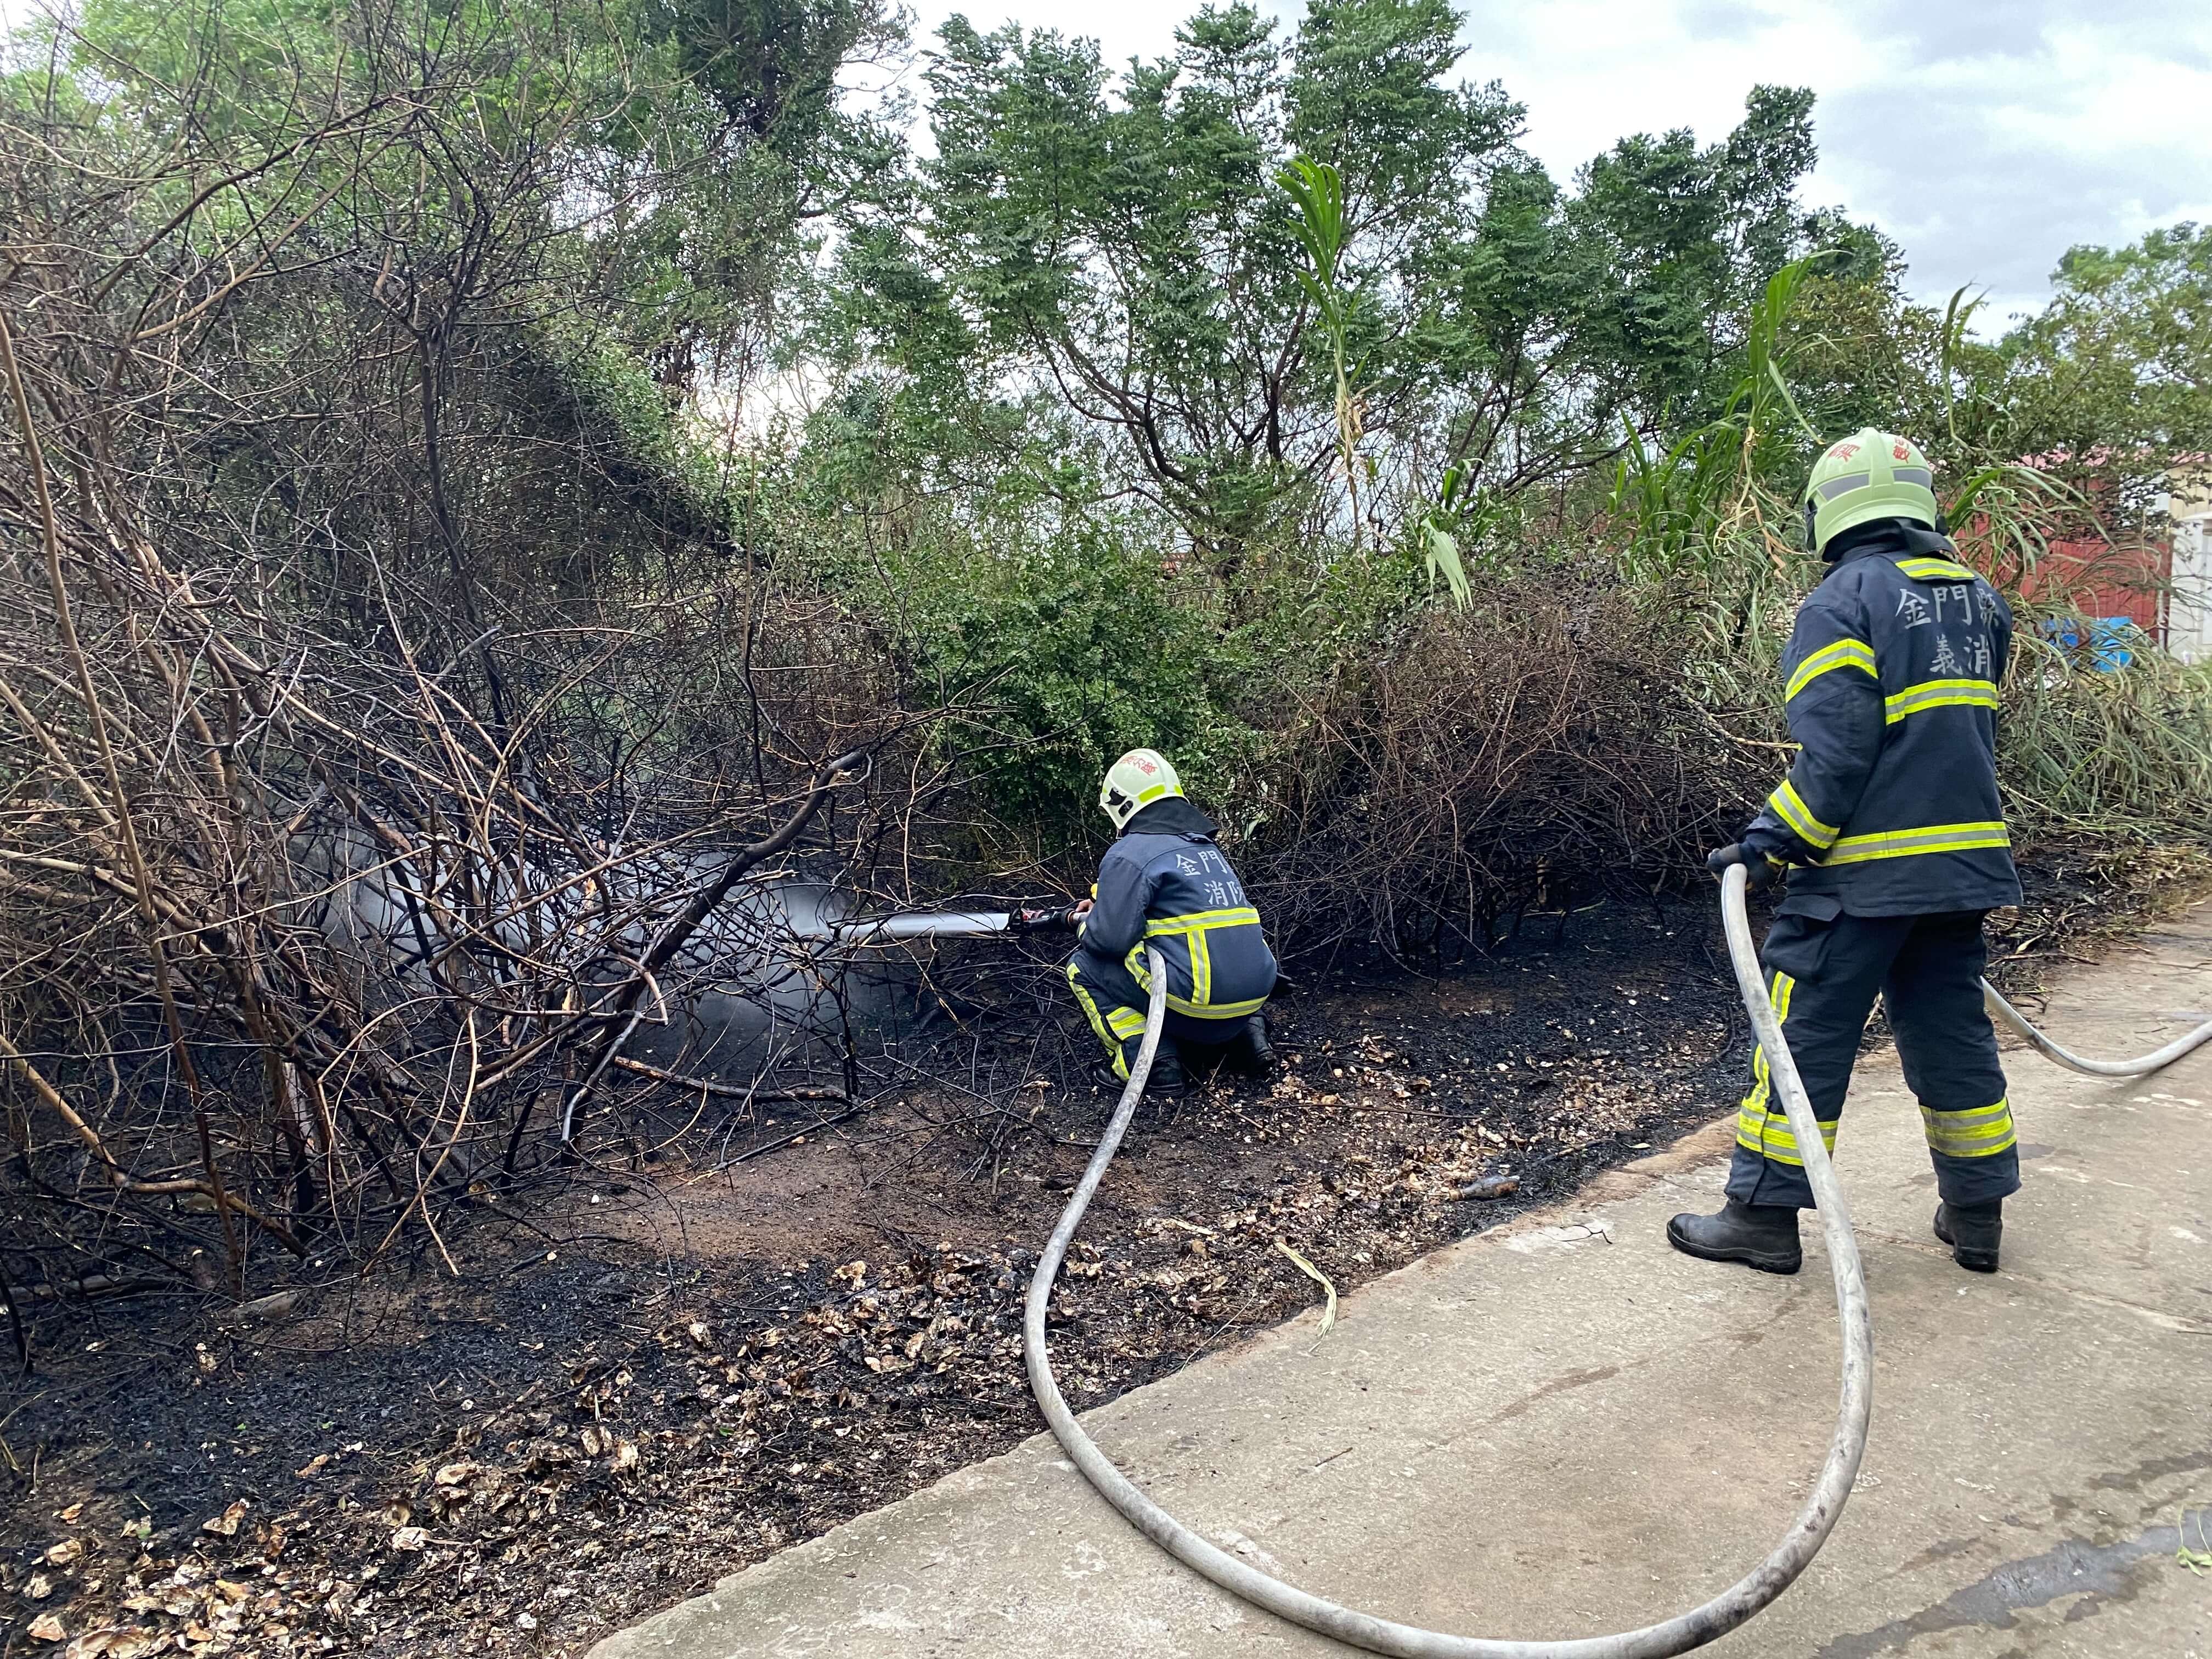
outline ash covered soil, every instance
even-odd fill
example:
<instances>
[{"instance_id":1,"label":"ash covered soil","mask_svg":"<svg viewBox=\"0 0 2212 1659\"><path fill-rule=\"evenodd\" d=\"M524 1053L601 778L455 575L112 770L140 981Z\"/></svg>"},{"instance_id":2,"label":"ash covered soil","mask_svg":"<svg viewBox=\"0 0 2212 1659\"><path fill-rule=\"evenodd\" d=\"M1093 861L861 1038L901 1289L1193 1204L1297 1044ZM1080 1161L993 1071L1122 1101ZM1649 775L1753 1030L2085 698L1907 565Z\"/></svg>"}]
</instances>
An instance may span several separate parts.
<instances>
[{"instance_id":1,"label":"ash covered soil","mask_svg":"<svg viewBox=\"0 0 2212 1659\"><path fill-rule=\"evenodd\" d=\"M555 1206L441 1221L459 1277L426 1236L409 1260L291 1289L258 1312L142 1297L42 1316L36 1372L14 1389L1 1435L13 1491L0 1541L5 1654L580 1653L608 1632L1040 1430L1021 1363L1020 1303L1035 1254L1090 1155L1113 1098L1102 1086L964 1089L940 1075L794 1140L819 1107L715 1134L713 1124L577 1182ZM1053 1343L1063 1387L1079 1408L1096 1405L1312 1304L1321 1291L1278 1245L1289 1244L1345 1291L1449 1240L1489 1227L1711 1119L1736 1097L1748 1035L1717 937L1704 910L1581 916L1559 942L1530 939L1442 978L1401 974L1288 985L1272 1010L1282 1068L1266 1084L1220 1084L1144 1107L1079 1235L1054 1302ZM1518 1193L1491 1202L1458 1198L1465 1182L1510 1174Z\"/></svg>"}]
</instances>

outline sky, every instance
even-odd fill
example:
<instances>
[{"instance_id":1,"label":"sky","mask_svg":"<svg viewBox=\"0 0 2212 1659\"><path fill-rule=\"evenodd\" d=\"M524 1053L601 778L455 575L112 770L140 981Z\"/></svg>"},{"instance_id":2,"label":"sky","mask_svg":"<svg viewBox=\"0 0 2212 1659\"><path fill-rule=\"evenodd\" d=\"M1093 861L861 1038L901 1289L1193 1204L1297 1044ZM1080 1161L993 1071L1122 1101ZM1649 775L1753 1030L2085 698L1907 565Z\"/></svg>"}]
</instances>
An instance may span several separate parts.
<instances>
[{"instance_id":1,"label":"sky","mask_svg":"<svg viewBox=\"0 0 2212 1659\"><path fill-rule=\"evenodd\" d=\"M1978 325L1987 332L2048 298L2050 274L2069 246L2121 243L2180 220L2212 221L2212 3L2182 0L1858 0L1852 5L1723 0L1458 0L1467 15L1461 73L1477 82L1495 79L1528 111L1523 145L1562 180L1623 134L1690 127L1705 143L1722 139L1740 118L1747 90L1762 81L1814 88L1820 164L1802 193L1808 206L1838 206L1879 226L1905 246L1912 293L1940 306L1962 284L1989 295ZM1168 53L1190 0L912 0L921 43L954 11L986 28L1010 21L1099 39L1109 64ZM1260 0L1287 23L1304 6Z\"/></svg>"},{"instance_id":2,"label":"sky","mask_svg":"<svg viewBox=\"0 0 2212 1659\"><path fill-rule=\"evenodd\" d=\"M1989 332L2048 297L2050 272L2071 245L2121 243L2179 220L2212 221L2212 3L2182 0L1856 0L1851 5L1795 0L1458 0L1467 16L1462 73L1478 82L1496 79L1528 111L1523 143L1561 180L1622 135L1689 126L1706 143L1722 138L1740 117L1747 91L1762 81L1813 87L1821 161L1802 192L1808 206L1838 206L1875 223L1905 246L1912 293L1939 306L1962 284L1988 294L1978 326ZM1098 39L1109 64L1170 52L1175 27L1198 0L910 0L921 46L955 10L986 29L1011 20ZM26 16L33 0L0 0L0 25ZM1258 0L1290 25L1304 0Z\"/></svg>"}]
</instances>

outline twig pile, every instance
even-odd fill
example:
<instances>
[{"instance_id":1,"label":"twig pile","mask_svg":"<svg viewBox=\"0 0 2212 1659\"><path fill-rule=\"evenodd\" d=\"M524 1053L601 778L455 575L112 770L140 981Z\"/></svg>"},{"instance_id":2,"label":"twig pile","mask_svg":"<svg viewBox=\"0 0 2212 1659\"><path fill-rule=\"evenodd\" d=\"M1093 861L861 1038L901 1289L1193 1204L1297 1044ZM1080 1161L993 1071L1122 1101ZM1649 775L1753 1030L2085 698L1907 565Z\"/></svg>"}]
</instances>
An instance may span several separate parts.
<instances>
[{"instance_id":1,"label":"twig pile","mask_svg":"<svg viewBox=\"0 0 2212 1659\"><path fill-rule=\"evenodd\" d=\"M1451 958L1488 949L1533 913L1559 917L1603 896L1649 896L1693 870L1699 848L1729 840L1786 757L1780 748L1731 738L1684 692L1680 665L1627 605L1564 584L1507 592L1492 608L1462 617L1431 617L1364 673L1299 716L1311 735L1277 785L1283 809L1260 830L1247 873L1273 930L1308 951L1367 945Z\"/></svg>"},{"instance_id":2,"label":"twig pile","mask_svg":"<svg viewBox=\"0 0 2212 1659\"><path fill-rule=\"evenodd\" d=\"M255 131L211 123L192 145L146 149L58 105L0 135L0 356L9 440L0 446L0 1065L18 1185L46 1203L18 1214L3 1287L30 1261L46 1295L159 1280L244 1295L258 1248L367 1257L411 1234L453 1266L439 1214L580 1158L611 1074L647 1091L671 1081L623 1052L630 1035L732 967L709 933L726 900L802 869L861 869L910 807L915 785L882 786L911 748L881 657L824 602L791 592L729 538L727 513L688 483L653 472L602 413L561 398L551 296L562 285L561 134L471 130L465 90L487 64L411 58L392 17L362 16L367 82L301 95Z\"/></svg>"}]
</instances>

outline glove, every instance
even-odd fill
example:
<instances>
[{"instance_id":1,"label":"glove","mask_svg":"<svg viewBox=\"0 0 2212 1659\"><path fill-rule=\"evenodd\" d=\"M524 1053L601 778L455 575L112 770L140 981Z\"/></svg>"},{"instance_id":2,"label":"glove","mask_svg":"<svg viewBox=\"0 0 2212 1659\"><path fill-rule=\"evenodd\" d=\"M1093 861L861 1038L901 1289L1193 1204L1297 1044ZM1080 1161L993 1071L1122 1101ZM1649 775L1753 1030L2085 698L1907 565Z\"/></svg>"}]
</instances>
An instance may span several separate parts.
<instances>
[{"instance_id":1,"label":"glove","mask_svg":"<svg viewBox=\"0 0 2212 1659\"><path fill-rule=\"evenodd\" d=\"M1705 860L1707 870L1718 880L1730 866L1741 865L1747 869L1748 891L1755 894L1763 893L1772 885L1783 867L1764 854L1745 848L1740 843L1733 843L1709 854Z\"/></svg>"},{"instance_id":2,"label":"glove","mask_svg":"<svg viewBox=\"0 0 2212 1659\"><path fill-rule=\"evenodd\" d=\"M1023 933L1051 931L1073 933L1079 932L1081 915L1087 908L1087 901L1085 906L1055 909L1024 909L1015 913L1013 931Z\"/></svg>"}]
</instances>

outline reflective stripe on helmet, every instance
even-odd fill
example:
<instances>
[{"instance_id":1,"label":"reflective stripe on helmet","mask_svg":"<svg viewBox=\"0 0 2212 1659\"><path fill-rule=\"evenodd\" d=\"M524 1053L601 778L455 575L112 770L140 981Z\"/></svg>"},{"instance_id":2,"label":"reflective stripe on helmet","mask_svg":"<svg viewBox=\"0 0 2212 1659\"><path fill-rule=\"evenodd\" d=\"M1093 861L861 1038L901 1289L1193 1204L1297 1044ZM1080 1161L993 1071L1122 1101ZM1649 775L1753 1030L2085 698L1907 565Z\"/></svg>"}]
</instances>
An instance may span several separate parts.
<instances>
[{"instance_id":1,"label":"reflective stripe on helmet","mask_svg":"<svg viewBox=\"0 0 2212 1659\"><path fill-rule=\"evenodd\" d=\"M1899 517L1936 528L1942 514L1933 490L1933 473L1923 452L1904 438L1868 428L1830 446L1814 464L1802 499L1811 518L1812 542L1823 548L1842 532L1879 519Z\"/></svg>"},{"instance_id":2,"label":"reflective stripe on helmet","mask_svg":"<svg viewBox=\"0 0 2212 1659\"><path fill-rule=\"evenodd\" d=\"M1124 829L1137 812L1161 799L1184 794L1177 772L1164 756L1151 749L1134 749L1122 755L1108 770L1101 784L1097 804L1118 829Z\"/></svg>"}]
</instances>

